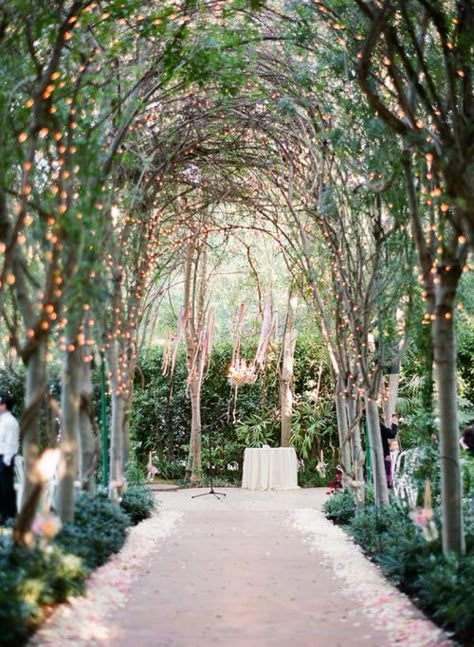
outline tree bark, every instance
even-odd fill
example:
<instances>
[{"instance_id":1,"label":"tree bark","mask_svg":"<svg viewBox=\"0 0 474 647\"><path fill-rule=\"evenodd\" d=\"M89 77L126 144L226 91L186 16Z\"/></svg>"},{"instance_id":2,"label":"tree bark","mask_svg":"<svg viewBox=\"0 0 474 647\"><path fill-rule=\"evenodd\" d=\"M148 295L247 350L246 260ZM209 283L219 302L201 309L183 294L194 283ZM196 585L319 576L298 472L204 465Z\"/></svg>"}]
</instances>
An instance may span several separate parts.
<instances>
[{"instance_id":1,"label":"tree bark","mask_svg":"<svg viewBox=\"0 0 474 647\"><path fill-rule=\"evenodd\" d=\"M186 474L192 485L197 485L201 482L202 472L201 403L201 391L203 375L209 349L209 322L207 331L205 330L206 312L206 306L205 297L207 289L207 256L205 248L198 248L194 240L189 245L184 268L184 325L189 387L191 398L191 423L190 444Z\"/></svg>"},{"instance_id":2,"label":"tree bark","mask_svg":"<svg viewBox=\"0 0 474 647\"><path fill-rule=\"evenodd\" d=\"M288 309L288 313L283 343L283 359L280 380L280 399L281 421L281 438L280 443L281 447L288 447L291 433L291 427L293 403L293 390L292 392L293 380L294 354L296 345L297 333L294 323L294 314L292 305L289 302Z\"/></svg>"},{"instance_id":3,"label":"tree bark","mask_svg":"<svg viewBox=\"0 0 474 647\"><path fill-rule=\"evenodd\" d=\"M382 442L378 409L376 401L365 393L365 403L368 432L370 443L371 460L373 475L373 481L375 493L375 505L378 506L388 505L389 501Z\"/></svg>"},{"instance_id":4,"label":"tree bark","mask_svg":"<svg viewBox=\"0 0 474 647\"><path fill-rule=\"evenodd\" d=\"M201 417L201 411L200 407L201 401L201 392L200 383L194 383L190 385L191 395L192 423L191 421L191 448L190 448L192 460L190 479L191 485L196 485L201 482L202 456Z\"/></svg>"},{"instance_id":5,"label":"tree bark","mask_svg":"<svg viewBox=\"0 0 474 647\"><path fill-rule=\"evenodd\" d=\"M352 467L351 444L349 437L349 431L347 421L346 400L343 393L343 379L338 375L336 387L336 396L335 400L340 452L339 461L343 471L343 483L344 489L350 489L350 483L352 480Z\"/></svg>"},{"instance_id":6,"label":"tree bark","mask_svg":"<svg viewBox=\"0 0 474 647\"><path fill-rule=\"evenodd\" d=\"M95 467L97 458L98 448L97 438L94 433L94 414L93 393L92 372L91 363L83 360L81 369L80 392L79 431L79 443L80 447L79 462L79 470L81 489L91 491L95 491Z\"/></svg>"},{"instance_id":7,"label":"tree bark","mask_svg":"<svg viewBox=\"0 0 474 647\"><path fill-rule=\"evenodd\" d=\"M365 500L364 464L365 454L362 448L359 419L357 412L357 403L354 397L346 400L346 407L348 422L348 428L351 435L352 457L352 474L355 482L352 486L355 492L356 503L361 506Z\"/></svg>"},{"instance_id":8,"label":"tree bark","mask_svg":"<svg viewBox=\"0 0 474 647\"><path fill-rule=\"evenodd\" d=\"M64 361L63 370L61 403L62 419L60 447L59 482L57 497L57 511L63 523L72 522L74 517L74 483L77 477L78 465L79 425L80 393L80 376L82 365L82 359L81 348L74 339L74 350L67 350Z\"/></svg>"},{"instance_id":9,"label":"tree bark","mask_svg":"<svg viewBox=\"0 0 474 647\"><path fill-rule=\"evenodd\" d=\"M115 393L112 393L111 400L110 446L110 465L109 470L111 490L121 489L124 480L124 476L122 460L123 448L123 426L124 404L123 399Z\"/></svg>"},{"instance_id":10,"label":"tree bark","mask_svg":"<svg viewBox=\"0 0 474 647\"><path fill-rule=\"evenodd\" d=\"M400 376L399 372L395 373L390 373L388 383L388 396L384 403L384 421L386 426L389 427L392 415L396 410L396 405L398 397L399 384Z\"/></svg>"},{"instance_id":11,"label":"tree bark","mask_svg":"<svg viewBox=\"0 0 474 647\"><path fill-rule=\"evenodd\" d=\"M122 441L122 469L126 472L127 468L130 458L130 417L129 415L131 403L128 400L124 405L122 432L123 436Z\"/></svg>"},{"instance_id":12,"label":"tree bark","mask_svg":"<svg viewBox=\"0 0 474 647\"><path fill-rule=\"evenodd\" d=\"M21 422L22 448L25 464L25 485L22 496L21 507L29 498L36 486L35 466L40 453L40 413L46 389L45 341L38 345L30 356L26 366L25 389L25 407Z\"/></svg>"},{"instance_id":13,"label":"tree bark","mask_svg":"<svg viewBox=\"0 0 474 647\"><path fill-rule=\"evenodd\" d=\"M445 248L444 259L436 266L436 274L432 274L434 252L428 246L423 234L423 222L419 208L416 191L410 151L408 141L402 158L407 185L413 236L417 246L425 289L430 311L427 315L427 322L431 324L431 335L435 375L438 391L440 422L439 428L441 481L441 503L443 524L442 537L444 554L451 550L461 554L465 551L465 542L463 524L462 495L457 408L456 341L454 322L454 304L463 266L466 259L466 250L464 245L460 245L458 233L454 231L450 248ZM424 401L428 403L431 399L430 384L423 394Z\"/></svg>"},{"instance_id":14,"label":"tree bark","mask_svg":"<svg viewBox=\"0 0 474 647\"><path fill-rule=\"evenodd\" d=\"M432 325L432 336L436 379L439 399L440 433L439 442L441 477L442 521L442 534L443 550L446 555L450 550L461 554L465 553L465 544L462 509L462 479L460 467L460 458L457 401L456 346L456 338L452 315L447 319L444 312L438 313Z\"/></svg>"},{"instance_id":15,"label":"tree bark","mask_svg":"<svg viewBox=\"0 0 474 647\"><path fill-rule=\"evenodd\" d=\"M113 497L117 495L117 490L121 488L124 480L123 463L123 429L125 405L124 400L119 391L118 366L115 343L113 342L106 351L108 364L110 373L111 397L110 445L109 464L110 493Z\"/></svg>"}]
</instances>

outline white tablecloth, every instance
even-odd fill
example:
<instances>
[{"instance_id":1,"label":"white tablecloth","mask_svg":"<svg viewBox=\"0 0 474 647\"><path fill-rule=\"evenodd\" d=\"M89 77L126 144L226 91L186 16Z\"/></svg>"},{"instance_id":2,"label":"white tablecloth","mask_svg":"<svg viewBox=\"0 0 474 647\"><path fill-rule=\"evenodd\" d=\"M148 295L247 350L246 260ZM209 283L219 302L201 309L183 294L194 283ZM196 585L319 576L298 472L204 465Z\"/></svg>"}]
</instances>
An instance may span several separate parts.
<instances>
[{"instance_id":1,"label":"white tablecloth","mask_svg":"<svg viewBox=\"0 0 474 647\"><path fill-rule=\"evenodd\" d=\"M270 489L285 490L297 488L297 457L294 447L282 448L271 448L247 448L244 452L242 487L253 490L266 490Z\"/></svg>"}]
</instances>

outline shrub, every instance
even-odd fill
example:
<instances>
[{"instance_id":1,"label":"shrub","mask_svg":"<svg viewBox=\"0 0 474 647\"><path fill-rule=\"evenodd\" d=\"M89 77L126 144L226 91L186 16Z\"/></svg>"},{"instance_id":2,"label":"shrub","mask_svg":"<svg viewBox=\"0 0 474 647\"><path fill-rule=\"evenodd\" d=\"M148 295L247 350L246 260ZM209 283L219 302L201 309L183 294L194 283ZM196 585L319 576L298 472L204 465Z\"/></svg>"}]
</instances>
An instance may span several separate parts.
<instances>
[{"instance_id":1,"label":"shrub","mask_svg":"<svg viewBox=\"0 0 474 647\"><path fill-rule=\"evenodd\" d=\"M325 473L322 473L318 468L319 461L316 459L305 460L298 470L298 486L305 488L324 487L328 485L329 482L335 478L335 468L332 466L327 467Z\"/></svg>"},{"instance_id":2,"label":"shrub","mask_svg":"<svg viewBox=\"0 0 474 647\"><path fill-rule=\"evenodd\" d=\"M203 435L203 448L207 447L205 438L209 430L213 437L213 447L221 446L226 450L222 471L216 463L216 474L227 480L233 480L234 475L226 472L226 464L237 462L241 464L244 446L277 445L280 435L278 418L279 404L278 359L274 353L270 353L265 370L254 383L239 389L236 399L229 385L227 375L233 352L232 342L225 340L214 345L211 358L202 387L201 411ZM131 421L131 447L139 463L145 468L150 451L156 452L154 462L164 478L182 479L185 474L181 463L187 459L186 444L189 440L190 402L188 390L186 361L184 349L179 352L173 379L162 374L163 353L161 348L155 348L140 356ZM313 335L299 335L296 343L294 385L295 395L307 398L309 392L315 392L319 383L321 399L332 387L330 371L324 370L320 381L321 362L327 354L322 339ZM331 444L335 443L336 427L331 427L331 433L326 433L327 425L323 425L319 414L317 418L321 425L320 436L316 436L313 454L319 457L321 448L326 456L331 455ZM255 355L257 339L248 338L242 341L241 356L249 358ZM238 441L236 426L243 426L243 441Z\"/></svg>"},{"instance_id":3,"label":"shrub","mask_svg":"<svg viewBox=\"0 0 474 647\"><path fill-rule=\"evenodd\" d=\"M463 503L464 523L465 534L466 542L466 553L474 553L474 496L469 499L465 499Z\"/></svg>"},{"instance_id":4,"label":"shrub","mask_svg":"<svg viewBox=\"0 0 474 647\"><path fill-rule=\"evenodd\" d=\"M111 554L116 552L122 547L132 518L135 523L150 515L155 505L151 492L143 486L130 486L124 498L129 515L116 503L108 500L105 493L94 495L82 493L77 497L74 523L66 524L53 543L46 547L39 543L34 549L14 547L10 535L0 536L0 619L1 633L0 644L15 647L26 642L29 634L43 621L45 607L65 601L69 596L82 594L89 570L103 564Z\"/></svg>"},{"instance_id":5,"label":"shrub","mask_svg":"<svg viewBox=\"0 0 474 647\"><path fill-rule=\"evenodd\" d=\"M329 459L328 464L331 469L335 469L337 462L337 458L332 450L332 446L337 443L337 428L334 401L332 397L321 397L316 403L314 400L316 396L314 391L308 390L301 396L295 396L295 410L292 419L292 430L290 442L295 448L299 457L305 460L317 461L321 458ZM308 387L312 383L309 381Z\"/></svg>"},{"instance_id":6,"label":"shrub","mask_svg":"<svg viewBox=\"0 0 474 647\"><path fill-rule=\"evenodd\" d=\"M185 478L185 469L186 461L182 459L178 460L174 460L158 459L160 458L153 460L153 463L158 470L158 476L163 479L173 481Z\"/></svg>"},{"instance_id":7,"label":"shrub","mask_svg":"<svg viewBox=\"0 0 474 647\"><path fill-rule=\"evenodd\" d=\"M421 609L447 630L452 632L461 643L467 645L472 644L469 640L474 633L474 617L472 613L472 600L470 594L474 586L474 556L472 552L460 557L453 555L447 557L443 555L440 539L428 543L412 521L407 508L395 505L378 509L371 505L355 513L349 527L349 531L354 539L373 560L380 565L385 574L389 576L400 589L410 594ZM466 542L469 550L474 544L472 513L466 507ZM331 505L337 512L344 507L342 500L345 493L338 493L325 504L325 512L328 505L331 513Z\"/></svg>"},{"instance_id":8,"label":"shrub","mask_svg":"<svg viewBox=\"0 0 474 647\"><path fill-rule=\"evenodd\" d=\"M137 524L141 521L150 517L156 508L156 504L151 490L147 487L143 485L131 485L124 491L120 505L124 511L128 514L133 525Z\"/></svg>"},{"instance_id":9,"label":"shrub","mask_svg":"<svg viewBox=\"0 0 474 647\"><path fill-rule=\"evenodd\" d=\"M419 604L424 611L449 630L453 631L462 644L470 645L474 634L474 620L472 594L474 587L474 555L467 555L460 557L453 555L446 557L442 554L431 555L429 559L425 560L414 583L414 588Z\"/></svg>"},{"instance_id":10,"label":"shrub","mask_svg":"<svg viewBox=\"0 0 474 647\"><path fill-rule=\"evenodd\" d=\"M474 499L474 456L469 454L466 451L462 453L461 462L462 476L464 492L464 497Z\"/></svg>"},{"instance_id":11,"label":"shrub","mask_svg":"<svg viewBox=\"0 0 474 647\"><path fill-rule=\"evenodd\" d=\"M126 474L126 479L127 483L136 485L137 484L144 484L146 476L145 472L145 468L136 461L135 456L127 463Z\"/></svg>"},{"instance_id":12,"label":"shrub","mask_svg":"<svg viewBox=\"0 0 474 647\"><path fill-rule=\"evenodd\" d=\"M242 476L241 464L243 460L243 455L245 446L234 440L221 439L218 433L212 433L207 435L206 444L202 450L203 482L209 482L211 472L215 482L228 483L232 485L240 483Z\"/></svg>"},{"instance_id":13,"label":"shrub","mask_svg":"<svg viewBox=\"0 0 474 647\"><path fill-rule=\"evenodd\" d=\"M111 554L118 552L124 543L130 522L128 515L121 509L120 505L107 499L105 495L92 495L82 492L77 498L76 502L74 523L65 525L57 538L57 543L65 550L81 557L89 568L94 568L103 564Z\"/></svg>"},{"instance_id":14,"label":"shrub","mask_svg":"<svg viewBox=\"0 0 474 647\"><path fill-rule=\"evenodd\" d=\"M325 516L336 524L341 525L348 524L354 516L356 508L353 497L350 492L344 491L339 491L332 495L323 505L323 509Z\"/></svg>"},{"instance_id":15,"label":"shrub","mask_svg":"<svg viewBox=\"0 0 474 647\"><path fill-rule=\"evenodd\" d=\"M262 447L266 445L275 446L278 435L278 425L272 412L263 409L258 413L254 414L237 425L236 430L237 437L244 447Z\"/></svg>"},{"instance_id":16,"label":"shrub","mask_svg":"<svg viewBox=\"0 0 474 647\"><path fill-rule=\"evenodd\" d=\"M53 545L46 549L38 545L34 549L18 548L13 545L10 537L4 537L0 543L0 624L2 632L1 645L17 645L22 643L28 635L43 619L45 605L51 605L66 600L69 595L82 595L87 572L78 557L65 553L60 547Z\"/></svg>"}]
</instances>

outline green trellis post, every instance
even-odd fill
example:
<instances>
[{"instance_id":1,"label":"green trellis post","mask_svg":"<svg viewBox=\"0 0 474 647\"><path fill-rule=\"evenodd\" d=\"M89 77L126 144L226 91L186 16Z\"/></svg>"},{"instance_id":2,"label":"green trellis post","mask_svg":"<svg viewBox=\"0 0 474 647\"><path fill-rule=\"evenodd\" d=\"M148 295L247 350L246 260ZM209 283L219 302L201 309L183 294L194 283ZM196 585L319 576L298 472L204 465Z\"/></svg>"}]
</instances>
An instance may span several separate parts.
<instances>
[{"instance_id":1,"label":"green trellis post","mask_svg":"<svg viewBox=\"0 0 474 647\"><path fill-rule=\"evenodd\" d=\"M101 358L100 373L101 395L101 412L102 434L102 476L103 486L107 488L109 479L108 470L108 436L107 423L106 400L106 384L105 361L105 355L103 350L100 353Z\"/></svg>"},{"instance_id":2,"label":"green trellis post","mask_svg":"<svg viewBox=\"0 0 474 647\"><path fill-rule=\"evenodd\" d=\"M366 478L367 483L372 483L372 471L371 450L370 439L368 430L367 421L365 426L366 444L366 462L367 480Z\"/></svg>"}]
</instances>

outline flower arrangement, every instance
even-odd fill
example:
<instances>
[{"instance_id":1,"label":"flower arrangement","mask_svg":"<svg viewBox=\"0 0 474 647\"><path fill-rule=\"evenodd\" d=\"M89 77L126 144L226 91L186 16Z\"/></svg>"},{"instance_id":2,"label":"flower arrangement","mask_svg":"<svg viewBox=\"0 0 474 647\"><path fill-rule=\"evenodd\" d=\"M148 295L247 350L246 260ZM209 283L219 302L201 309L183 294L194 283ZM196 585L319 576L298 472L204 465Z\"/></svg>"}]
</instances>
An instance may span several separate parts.
<instances>
[{"instance_id":1,"label":"flower arrangement","mask_svg":"<svg viewBox=\"0 0 474 647\"><path fill-rule=\"evenodd\" d=\"M240 359L233 362L229 368L228 377L229 384L233 386L239 386L243 384L256 382L257 374L255 364L247 360Z\"/></svg>"},{"instance_id":2,"label":"flower arrangement","mask_svg":"<svg viewBox=\"0 0 474 647\"><path fill-rule=\"evenodd\" d=\"M60 532L62 525L60 518L54 514L46 513L44 514L38 514L35 518L32 527L33 533L39 538L49 542Z\"/></svg>"},{"instance_id":3,"label":"flower arrangement","mask_svg":"<svg viewBox=\"0 0 474 647\"><path fill-rule=\"evenodd\" d=\"M120 503L122 495L124 489L126 484L122 481L117 480L109 481L109 487L108 485L109 492L109 496L110 500L115 501Z\"/></svg>"},{"instance_id":4,"label":"flower arrangement","mask_svg":"<svg viewBox=\"0 0 474 647\"><path fill-rule=\"evenodd\" d=\"M438 530L433 518L434 516L431 501L431 483L428 479L425 483L424 502L422 507L415 507L410 514L410 516L413 522L421 531L426 541L435 541L439 535Z\"/></svg>"},{"instance_id":5,"label":"flower arrangement","mask_svg":"<svg viewBox=\"0 0 474 647\"><path fill-rule=\"evenodd\" d=\"M324 453L322 448L320 452L320 456L319 460L316 465L316 469L322 476L326 476L326 472L328 465L328 464L324 459Z\"/></svg>"},{"instance_id":6,"label":"flower arrangement","mask_svg":"<svg viewBox=\"0 0 474 647\"><path fill-rule=\"evenodd\" d=\"M151 450L149 453L147 467L147 473L146 480L149 481L153 481L155 477L159 474L159 470L153 463L153 453Z\"/></svg>"}]
</instances>

